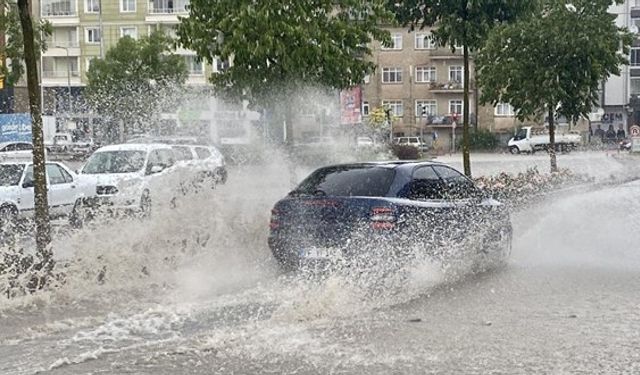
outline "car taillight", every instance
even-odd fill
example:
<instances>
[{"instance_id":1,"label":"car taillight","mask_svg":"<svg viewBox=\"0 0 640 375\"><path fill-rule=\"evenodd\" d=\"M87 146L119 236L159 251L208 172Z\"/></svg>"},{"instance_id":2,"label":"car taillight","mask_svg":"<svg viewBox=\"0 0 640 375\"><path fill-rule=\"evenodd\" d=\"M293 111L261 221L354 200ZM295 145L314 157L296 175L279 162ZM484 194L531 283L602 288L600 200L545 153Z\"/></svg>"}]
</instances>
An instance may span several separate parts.
<instances>
[{"instance_id":1,"label":"car taillight","mask_svg":"<svg viewBox=\"0 0 640 375\"><path fill-rule=\"evenodd\" d=\"M390 229L394 228L397 219L393 209L388 207L374 207L371 212L370 220L372 229Z\"/></svg>"},{"instance_id":2,"label":"car taillight","mask_svg":"<svg viewBox=\"0 0 640 375\"><path fill-rule=\"evenodd\" d=\"M279 221L280 217L279 218L280 211L276 209L272 209L271 213L270 228L272 230L277 229L280 225Z\"/></svg>"}]
</instances>

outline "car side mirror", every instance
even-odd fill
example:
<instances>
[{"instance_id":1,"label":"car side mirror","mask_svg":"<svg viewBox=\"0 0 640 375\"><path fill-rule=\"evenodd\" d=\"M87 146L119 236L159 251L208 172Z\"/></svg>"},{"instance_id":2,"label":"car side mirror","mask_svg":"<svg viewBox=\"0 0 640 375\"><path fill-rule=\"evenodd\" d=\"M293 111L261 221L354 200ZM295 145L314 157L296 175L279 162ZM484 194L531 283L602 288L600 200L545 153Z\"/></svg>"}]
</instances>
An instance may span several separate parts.
<instances>
[{"instance_id":1,"label":"car side mirror","mask_svg":"<svg viewBox=\"0 0 640 375\"><path fill-rule=\"evenodd\" d=\"M34 180L30 179L29 180L25 180L22 185L23 188L30 188L34 187Z\"/></svg>"}]
</instances>

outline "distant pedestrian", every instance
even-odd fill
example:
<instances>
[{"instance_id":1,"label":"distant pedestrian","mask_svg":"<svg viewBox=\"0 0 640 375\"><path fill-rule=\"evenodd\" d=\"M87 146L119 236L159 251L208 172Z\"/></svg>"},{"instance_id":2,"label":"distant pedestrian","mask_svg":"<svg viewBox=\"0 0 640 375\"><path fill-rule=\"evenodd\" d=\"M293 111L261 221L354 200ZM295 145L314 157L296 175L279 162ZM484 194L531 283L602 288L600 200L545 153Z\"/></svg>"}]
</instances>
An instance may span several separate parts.
<instances>
[{"instance_id":1,"label":"distant pedestrian","mask_svg":"<svg viewBox=\"0 0 640 375\"><path fill-rule=\"evenodd\" d=\"M602 129L600 124L598 124L594 133L594 136L596 140L602 141L604 140L605 134L604 130Z\"/></svg>"},{"instance_id":2,"label":"distant pedestrian","mask_svg":"<svg viewBox=\"0 0 640 375\"><path fill-rule=\"evenodd\" d=\"M616 138L619 140L622 140L626 138L626 133L624 129L622 124L619 124L619 127L616 134Z\"/></svg>"},{"instance_id":3,"label":"distant pedestrian","mask_svg":"<svg viewBox=\"0 0 640 375\"><path fill-rule=\"evenodd\" d=\"M609 125L609 126L605 135L606 139L607 143L611 143L615 142L616 138L616 133L614 129L613 125Z\"/></svg>"}]
</instances>

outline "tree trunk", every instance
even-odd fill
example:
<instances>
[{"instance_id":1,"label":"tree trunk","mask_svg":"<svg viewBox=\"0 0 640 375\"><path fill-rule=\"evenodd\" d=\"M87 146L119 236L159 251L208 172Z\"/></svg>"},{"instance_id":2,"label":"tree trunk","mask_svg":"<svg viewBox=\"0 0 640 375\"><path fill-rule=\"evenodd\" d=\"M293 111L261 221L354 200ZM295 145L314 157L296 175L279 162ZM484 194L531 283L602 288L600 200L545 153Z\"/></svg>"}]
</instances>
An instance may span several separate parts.
<instances>
[{"instance_id":1,"label":"tree trunk","mask_svg":"<svg viewBox=\"0 0 640 375\"><path fill-rule=\"evenodd\" d=\"M463 134L462 145L464 174L471 178L470 151L469 138L470 140L469 127L469 81L469 51L466 43L463 47L464 61L464 72L463 76L464 86L463 109Z\"/></svg>"},{"instance_id":2,"label":"tree trunk","mask_svg":"<svg viewBox=\"0 0 640 375\"><path fill-rule=\"evenodd\" d=\"M548 115L549 117L549 147L550 163L550 167L551 173L558 172L557 160L556 155L555 129L554 118L554 113L553 106L549 105Z\"/></svg>"},{"instance_id":3,"label":"tree trunk","mask_svg":"<svg viewBox=\"0 0 640 375\"><path fill-rule=\"evenodd\" d=\"M37 250L41 257L43 263L52 263L52 253L49 247L51 240L47 191L44 144L41 111L41 103L35 49L33 24L30 11L30 0L18 0L19 12L23 34L24 46L24 56L26 67L27 82L32 123L33 159L33 166L35 209L36 239Z\"/></svg>"}]
</instances>

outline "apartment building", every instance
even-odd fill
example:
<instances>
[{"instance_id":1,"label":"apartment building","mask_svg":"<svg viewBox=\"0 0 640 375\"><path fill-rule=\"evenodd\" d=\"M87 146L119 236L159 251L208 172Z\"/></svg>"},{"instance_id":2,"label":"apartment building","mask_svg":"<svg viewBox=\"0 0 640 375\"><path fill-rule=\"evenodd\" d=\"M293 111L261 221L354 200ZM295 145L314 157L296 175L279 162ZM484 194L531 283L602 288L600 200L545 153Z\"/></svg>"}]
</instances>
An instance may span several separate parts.
<instances>
[{"instance_id":1,"label":"apartment building","mask_svg":"<svg viewBox=\"0 0 640 375\"><path fill-rule=\"evenodd\" d=\"M82 91L87 82L86 75L93 58L104 57L109 49L115 46L121 37L128 36L135 38L148 34L154 30L162 30L173 37L180 17L187 14L188 0L41 0L34 6L40 17L49 21L53 27L53 32L48 43L49 49L41 56L42 80L45 114L68 114L70 118L86 116L88 110L82 100ZM176 53L184 56L189 72L188 85L203 86L207 84L209 74L218 67L209 65L197 60L195 52L179 48Z\"/></svg>"},{"instance_id":2,"label":"apartment building","mask_svg":"<svg viewBox=\"0 0 640 375\"><path fill-rule=\"evenodd\" d=\"M627 27L631 32L637 35L633 42L629 58L630 65L621 67L621 75L611 77L603 84L602 110L595 122L599 122L606 127L611 124L616 128L621 123L628 131L628 125L640 124L640 103L632 99L635 96L640 96L640 40L637 36L640 30L640 0L627 0L623 3L610 5L609 12L616 16L616 24L620 27Z\"/></svg>"},{"instance_id":3,"label":"apartment building","mask_svg":"<svg viewBox=\"0 0 640 375\"><path fill-rule=\"evenodd\" d=\"M372 44L373 58L377 66L376 72L367 78L362 86L363 92L362 114L366 117L373 108L382 107L390 109L393 116L393 132L395 136L421 136L426 139L433 139L435 134L443 148L447 149L451 146L454 133L459 137L462 131L463 113L463 89L464 69L462 49L458 48L454 53L450 48L437 46L433 41L429 30L409 32L405 29L390 29L392 44L387 46L376 43ZM512 107L506 104L493 107L478 106L478 91L472 65L469 79L470 85L469 102L470 124L499 132L512 132L516 123Z\"/></svg>"}]
</instances>

